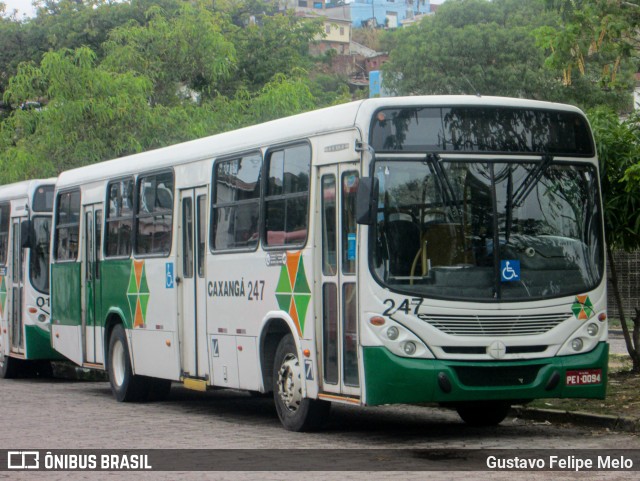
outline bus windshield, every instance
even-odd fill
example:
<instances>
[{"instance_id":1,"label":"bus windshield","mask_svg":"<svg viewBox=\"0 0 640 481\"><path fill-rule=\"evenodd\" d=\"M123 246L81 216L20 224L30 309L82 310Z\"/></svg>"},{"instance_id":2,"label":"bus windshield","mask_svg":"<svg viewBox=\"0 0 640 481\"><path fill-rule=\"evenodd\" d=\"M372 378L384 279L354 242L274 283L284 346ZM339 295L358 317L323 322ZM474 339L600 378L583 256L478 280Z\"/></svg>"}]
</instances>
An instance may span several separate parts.
<instances>
[{"instance_id":1,"label":"bus windshield","mask_svg":"<svg viewBox=\"0 0 640 481\"><path fill-rule=\"evenodd\" d=\"M603 273L603 251L599 189L596 170L590 165L555 162L549 155L538 160L497 160L493 161L445 160L431 154L422 160L409 161L385 160L375 162L374 169L380 191L377 221L373 228L371 255L372 268L378 281L393 290L433 298L451 298L478 301L524 301L577 294L593 289L601 280Z\"/></svg>"},{"instance_id":2,"label":"bus windshield","mask_svg":"<svg viewBox=\"0 0 640 481\"><path fill-rule=\"evenodd\" d=\"M49 269L51 221L51 216L37 216L32 219L33 231L35 235L33 246L30 256L29 269L31 282L34 288L42 293L49 293Z\"/></svg>"}]
</instances>

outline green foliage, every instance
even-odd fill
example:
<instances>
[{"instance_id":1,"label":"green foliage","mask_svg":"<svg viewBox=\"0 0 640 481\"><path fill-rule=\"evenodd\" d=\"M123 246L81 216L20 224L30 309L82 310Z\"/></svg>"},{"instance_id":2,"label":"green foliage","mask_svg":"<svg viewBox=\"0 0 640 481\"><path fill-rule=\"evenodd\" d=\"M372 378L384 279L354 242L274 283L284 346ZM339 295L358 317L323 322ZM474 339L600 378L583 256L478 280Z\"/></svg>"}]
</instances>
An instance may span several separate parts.
<instances>
[{"instance_id":1,"label":"green foliage","mask_svg":"<svg viewBox=\"0 0 640 481\"><path fill-rule=\"evenodd\" d=\"M318 74L312 77L312 82L310 87L313 95L317 100L317 104L324 106L335 105L348 102L353 100L349 88L348 79L344 76L332 74Z\"/></svg>"},{"instance_id":2,"label":"green foliage","mask_svg":"<svg viewBox=\"0 0 640 481\"><path fill-rule=\"evenodd\" d=\"M251 117L255 119L255 123L261 122L310 110L316 107L315 99L311 93L308 82L300 76L295 78L288 79L284 74L276 74L270 82L265 85L258 96L254 98L249 107L248 112Z\"/></svg>"},{"instance_id":3,"label":"green foliage","mask_svg":"<svg viewBox=\"0 0 640 481\"><path fill-rule=\"evenodd\" d=\"M598 109L590 112L589 117L594 132L601 168L601 177L605 225L607 242L612 248L627 250L640 249L640 196L638 196L638 182L637 173L640 167L640 130L637 116L621 121L615 112L608 109Z\"/></svg>"},{"instance_id":4,"label":"green foliage","mask_svg":"<svg viewBox=\"0 0 640 481\"><path fill-rule=\"evenodd\" d=\"M436 14L423 20L418 26L398 30L383 38L383 45L390 54L390 60L384 67L386 81L401 94L465 94L500 95L544 99L554 99L557 95L554 79L544 68L542 52L537 48L530 30L551 23L550 15L542 13L541 4L537 1L522 2L518 0L449 0L441 6Z\"/></svg>"},{"instance_id":5,"label":"green foliage","mask_svg":"<svg viewBox=\"0 0 640 481\"><path fill-rule=\"evenodd\" d=\"M105 46L107 54L103 64L105 68L120 72L132 72L149 77L154 85L153 102L167 105L180 100L176 93L183 87L199 95L210 96L214 94L217 82L229 77L236 65L234 46L224 38L221 25L222 20L211 12L185 4L175 16L170 16L158 6L147 11L148 21L144 26L133 23L113 29Z\"/></svg>"},{"instance_id":6,"label":"green foliage","mask_svg":"<svg viewBox=\"0 0 640 481\"><path fill-rule=\"evenodd\" d=\"M250 25L235 34L235 43L238 54L238 82L251 91L259 90L277 74L282 74L290 76L300 69L307 70L313 65L309 54L309 45L322 31L322 21L318 18L313 20L297 17L290 13L263 18L262 25Z\"/></svg>"},{"instance_id":7,"label":"green foliage","mask_svg":"<svg viewBox=\"0 0 640 481\"><path fill-rule=\"evenodd\" d=\"M538 45L546 51L546 65L560 77L568 95L581 100L582 105L590 107L605 104L617 109L630 109L630 93L633 87L634 75L637 66L631 57L637 54L637 30L640 20L640 6L631 2L593 0L547 0L547 6L549 10L557 13L554 24L537 29L535 33Z\"/></svg>"},{"instance_id":8,"label":"green foliage","mask_svg":"<svg viewBox=\"0 0 640 481\"><path fill-rule=\"evenodd\" d=\"M141 151L181 142L313 109L318 106L310 88L310 83L304 71L291 78L278 74L256 94L240 89L233 98L218 97L199 103L187 102L170 105L150 104L148 100L153 89L151 79L131 72L115 73L95 64L96 56L89 48L83 48L73 51L51 52L45 56L40 67L24 63L11 81L4 98L7 102L16 105L33 98L47 99L48 103L41 109L17 110L0 125L0 183L7 183L29 178L57 175L63 170Z\"/></svg>"},{"instance_id":9,"label":"green foliage","mask_svg":"<svg viewBox=\"0 0 640 481\"><path fill-rule=\"evenodd\" d=\"M64 169L91 163L108 158L139 151L142 146L140 139L149 121L149 106L147 101L151 86L149 80L129 73L118 74L94 67L95 55L88 47L72 51L51 52L44 57L40 67L24 63L10 82L4 98L7 103L19 104L33 98L45 98L50 101L43 109L16 110L12 116L3 122L0 132L0 182L9 182L37 176L56 175Z\"/></svg>"}]
</instances>

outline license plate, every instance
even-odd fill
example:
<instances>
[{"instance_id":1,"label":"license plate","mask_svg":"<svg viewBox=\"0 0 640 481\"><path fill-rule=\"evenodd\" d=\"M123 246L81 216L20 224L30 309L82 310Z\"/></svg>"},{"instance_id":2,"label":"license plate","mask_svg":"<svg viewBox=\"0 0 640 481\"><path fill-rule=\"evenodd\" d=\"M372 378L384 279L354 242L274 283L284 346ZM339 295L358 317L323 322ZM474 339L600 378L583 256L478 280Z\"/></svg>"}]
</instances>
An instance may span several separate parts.
<instances>
[{"instance_id":1,"label":"license plate","mask_svg":"<svg viewBox=\"0 0 640 481\"><path fill-rule=\"evenodd\" d=\"M589 369L585 370L566 371L566 385L580 385L597 384L601 383L602 379L602 369Z\"/></svg>"}]
</instances>

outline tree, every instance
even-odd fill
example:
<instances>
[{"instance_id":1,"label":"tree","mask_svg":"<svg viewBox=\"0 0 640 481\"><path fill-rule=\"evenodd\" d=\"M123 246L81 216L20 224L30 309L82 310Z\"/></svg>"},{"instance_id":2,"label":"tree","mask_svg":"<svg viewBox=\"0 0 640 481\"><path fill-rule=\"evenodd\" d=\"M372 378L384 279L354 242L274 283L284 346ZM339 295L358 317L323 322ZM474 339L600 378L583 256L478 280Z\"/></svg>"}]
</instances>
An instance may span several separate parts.
<instances>
[{"instance_id":1,"label":"tree","mask_svg":"<svg viewBox=\"0 0 640 481\"><path fill-rule=\"evenodd\" d=\"M532 29L551 22L550 15L543 13L539 1L523 2L516 0L449 0L440 7L435 15L425 19L418 25L397 31L383 39L385 50L390 51L390 61L384 66L385 78L399 94L467 94L500 95L541 99L554 97L555 91L553 79L543 68L544 57L535 44L535 39L531 34Z\"/></svg>"},{"instance_id":2,"label":"tree","mask_svg":"<svg viewBox=\"0 0 640 481\"><path fill-rule=\"evenodd\" d=\"M180 99L176 94L182 87L185 97L191 93L201 96L214 96L218 82L228 78L235 69L236 61L234 45L223 36L223 19L205 9L185 4L176 15L171 16L159 7L153 7L147 13L148 23L144 25L132 24L116 28L110 33L109 40L105 45L106 55L104 66L109 69L120 72L135 72L150 78L154 86L153 103L169 105Z\"/></svg>"},{"instance_id":3,"label":"tree","mask_svg":"<svg viewBox=\"0 0 640 481\"><path fill-rule=\"evenodd\" d=\"M117 74L95 67L95 53L88 48L47 53L39 67L29 63L21 65L16 76L11 79L5 95L5 102L17 105L35 98L46 99L47 103L43 109L15 110L12 116L5 120L0 131L0 182L5 183L29 178L55 175L66 169L142 150L145 128L149 123L150 109L147 99L151 92L151 84L148 79L131 73Z\"/></svg>"},{"instance_id":4,"label":"tree","mask_svg":"<svg viewBox=\"0 0 640 481\"><path fill-rule=\"evenodd\" d=\"M593 98L591 105L603 104L602 98L608 99L608 103L616 109L628 109L632 106L629 93L633 88L634 74L637 70L637 64L640 41L638 29L640 25L640 5L637 1L612 0L608 1L596 0L546 0L547 10L558 13L555 24L543 27L536 31L538 43L547 53L546 64L552 69L561 73L562 84L570 91L577 90L589 85Z\"/></svg>"},{"instance_id":5,"label":"tree","mask_svg":"<svg viewBox=\"0 0 640 481\"><path fill-rule=\"evenodd\" d=\"M615 111L599 109L592 112L589 117L593 128L600 162L607 252L610 270L610 283L619 309L623 333L628 351L633 363L633 370L640 373L640 310L636 308L636 316L631 320L632 330L629 329L623 306L613 254L613 249L631 250L640 248L640 198L637 193L637 185L630 181L630 172L637 169L640 156L640 125L638 115L621 122Z\"/></svg>"},{"instance_id":6,"label":"tree","mask_svg":"<svg viewBox=\"0 0 640 481\"><path fill-rule=\"evenodd\" d=\"M295 77L276 76L256 94L243 90L230 99L220 96L198 104L187 102L170 105L150 104L148 100L154 90L150 78L132 72L116 73L96 64L96 54L88 48L47 53L39 67L29 63L22 64L5 93L5 102L17 106L28 100L38 98L46 104L42 108L23 110L18 108L0 124L0 184L31 178L54 176L65 170L141 151L186 141L316 108L318 103L311 92L308 78L301 72Z\"/></svg>"},{"instance_id":7,"label":"tree","mask_svg":"<svg viewBox=\"0 0 640 481\"><path fill-rule=\"evenodd\" d=\"M45 0L38 2L37 17L20 20L12 16L0 18L0 59L0 92L4 92L11 76L15 75L19 64L30 61L36 64L40 63L45 53L65 49L73 50L82 47L89 47L96 53L98 61L103 58L102 44L107 40L109 31L130 21L143 24L146 10L152 6L162 5L165 10L175 12L183 3L179 0L134 0L130 2L115 2L107 0Z\"/></svg>"},{"instance_id":8,"label":"tree","mask_svg":"<svg viewBox=\"0 0 640 481\"><path fill-rule=\"evenodd\" d=\"M273 79L274 75L279 74L290 76L300 69L307 70L313 66L313 62L309 54L309 44L322 33L322 19L309 19L297 17L290 13L262 18L262 25L250 25L235 34L235 43L238 54L238 82L250 91L257 91Z\"/></svg>"},{"instance_id":9,"label":"tree","mask_svg":"<svg viewBox=\"0 0 640 481\"><path fill-rule=\"evenodd\" d=\"M547 58L548 39L541 40L543 34L558 31L562 22L558 11L545 8L543 0L522 1L514 0L449 0L440 7L436 14L422 21L419 25L392 33L384 39L385 50L390 51L390 61L384 67L386 84L401 94L472 94L513 96L570 103L586 108L605 104L617 109L631 98L628 90L605 88L586 77L575 78L570 85L563 81L563 76ZM617 76L618 83L623 86L622 79L628 79L627 74Z\"/></svg>"}]
</instances>

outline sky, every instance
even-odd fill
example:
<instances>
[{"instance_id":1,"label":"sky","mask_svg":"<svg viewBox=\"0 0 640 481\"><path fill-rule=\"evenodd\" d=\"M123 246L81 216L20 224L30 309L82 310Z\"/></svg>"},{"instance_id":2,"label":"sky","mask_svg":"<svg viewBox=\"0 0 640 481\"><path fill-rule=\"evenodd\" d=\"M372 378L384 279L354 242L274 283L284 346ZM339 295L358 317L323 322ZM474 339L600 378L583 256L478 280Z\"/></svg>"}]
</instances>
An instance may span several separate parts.
<instances>
[{"instance_id":1,"label":"sky","mask_svg":"<svg viewBox=\"0 0 640 481\"><path fill-rule=\"evenodd\" d=\"M32 0L0 0L1 2L7 4L6 13L10 13L14 10L19 10L18 18L22 18L24 15L29 16L35 16L35 10L32 5Z\"/></svg>"}]
</instances>

